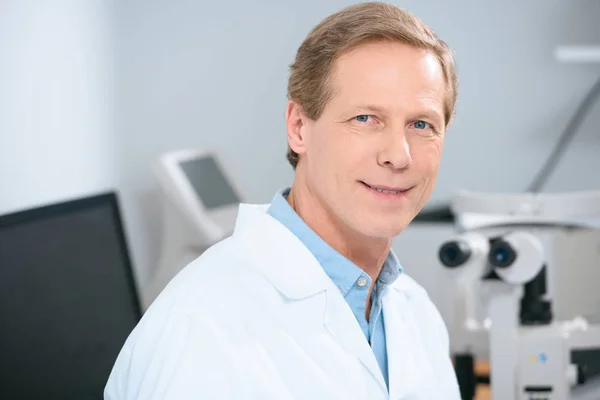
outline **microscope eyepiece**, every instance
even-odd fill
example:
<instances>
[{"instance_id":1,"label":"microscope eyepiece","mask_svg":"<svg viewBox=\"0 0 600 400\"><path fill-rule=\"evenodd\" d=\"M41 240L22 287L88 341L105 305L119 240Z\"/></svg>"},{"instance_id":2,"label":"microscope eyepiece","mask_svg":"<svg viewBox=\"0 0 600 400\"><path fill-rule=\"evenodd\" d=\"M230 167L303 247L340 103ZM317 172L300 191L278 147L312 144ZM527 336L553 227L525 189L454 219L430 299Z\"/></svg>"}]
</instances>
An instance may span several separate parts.
<instances>
[{"instance_id":1,"label":"microscope eyepiece","mask_svg":"<svg viewBox=\"0 0 600 400\"><path fill-rule=\"evenodd\" d=\"M466 262L471 255L471 250L470 246L466 243L462 241L453 241L445 243L441 246L438 254L439 258L443 265L447 267L452 268L460 266Z\"/></svg>"},{"instance_id":2,"label":"microscope eyepiece","mask_svg":"<svg viewBox=\"0 0 600 400\"><path fill-rule=\"evenodd\" d=\"M496 267L502 268L506 268L512 265L518 255L511 244L501 239L496 239L492 244L489 254L488 259L491 264Z\"/></svg>"}]
</instances>

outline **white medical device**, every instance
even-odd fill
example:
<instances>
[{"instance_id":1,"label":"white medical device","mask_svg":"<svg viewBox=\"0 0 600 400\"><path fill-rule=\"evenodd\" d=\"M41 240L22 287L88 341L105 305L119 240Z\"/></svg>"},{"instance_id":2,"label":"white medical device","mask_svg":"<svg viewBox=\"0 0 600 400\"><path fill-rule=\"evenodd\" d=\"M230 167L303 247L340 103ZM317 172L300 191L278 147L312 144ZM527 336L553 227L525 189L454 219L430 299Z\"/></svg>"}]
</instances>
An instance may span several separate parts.
<instances>
[{"instance_id":1,"label":"white medical device","mask_svg":"<svg viewBox=\"0 0 600 400\"><path fill-rule=\"evenodd\" d=\"M439 259L456 281L454 316L451 326L452 350L457 358L457 373L464 399L472 396L475 388L464 388L475 382L464 369L465 360L473 357L490 360L492 400L551 400L600 399L600 226L600 192L588 192L553 194L488 194L461 192L454 201L451 207L458 219L458 234L439 248Z\"/></svg>"},{"instance_id":2,"label":"white medical device","mask_svg":"<svg viewBox=\"0 0 600 400\"><path fill-rule=\"evenodd\" d=\"M243 201L237 189L218 161L214 153L192 149L164 153L159 159L155 170L160 185L162 197L162 237L159 260L150 289L150 300L154 299L183 267L198 257L209 247L233 233L239 205Z\"/></svg>"}]
</instances>

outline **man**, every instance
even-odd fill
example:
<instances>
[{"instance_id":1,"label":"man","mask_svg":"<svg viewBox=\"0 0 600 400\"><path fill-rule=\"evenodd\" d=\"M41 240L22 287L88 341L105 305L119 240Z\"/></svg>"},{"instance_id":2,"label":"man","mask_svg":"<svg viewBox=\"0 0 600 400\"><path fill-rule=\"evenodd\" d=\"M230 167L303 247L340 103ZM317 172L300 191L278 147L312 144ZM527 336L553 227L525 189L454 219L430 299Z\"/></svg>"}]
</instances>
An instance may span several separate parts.
<instances>
[{"instance_id":1,"label":"man","mask_svg":"<svg viewBox=\"0 0 600 400\"><path fill-rule=\"evenodd\" d=\"M291 70L287 111L288 159L296 171L292 187L276 194L271 204L259 206L242 205L233 235L216 245L184 269L161 294L128 339L115 364L104 394L106 399L393 399L452 400L460 398L449 354L448 334L442 319L423 289L403 272L390 248L392 239L403 230L427 202L435 185L445 132L454 113L456 98L456 75L450 51L422 22L403 10L383 3L363 3L335 13L316 26L300 47Z\"/></svg>"}]
</instances>

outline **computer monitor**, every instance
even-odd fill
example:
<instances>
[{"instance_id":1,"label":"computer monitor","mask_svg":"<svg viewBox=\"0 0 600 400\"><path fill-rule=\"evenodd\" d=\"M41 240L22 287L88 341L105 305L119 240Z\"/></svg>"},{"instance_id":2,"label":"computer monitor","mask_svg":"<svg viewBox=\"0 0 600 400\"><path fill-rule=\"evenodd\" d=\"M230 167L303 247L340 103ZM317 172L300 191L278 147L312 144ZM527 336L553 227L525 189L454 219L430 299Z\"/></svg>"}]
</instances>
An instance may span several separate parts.
<instances>
[{"instance_id":1,"label":"computer monitor","mask_svg":"<svg viewBox=\"0 0 600 400\"><path fill-rule=\"evenodd\" d=\"M0 399L100 399L112 367L126 339L141 317L140 307L124 233L116 193L107 193L96 196L28 210L0 217Z\"/></svg>"},{"instance_id":2,"label":"computer monitor","mask_svg":"<svg viewBox=\"0 0 600 400\"><path fill-rule=\"evenodd\" d=\"M185 177L189 182L195 193L199 198L206 209L211 210L221 207L234 204L239 206L240 200L222 170L217 164L215 158L208 155L200 157L178 161L179 165Z\"/></svg>"},{"instance_id":3,"label":"computer monitor","mask_svg":"<svg viewBox=\"0 0 600 400\"><path fill-rule=\"evenodd\" d=\"M162 234L159 258L154 274L145 294L146 302L151 302L180 270L204 252L207 248L231 234L234 228L239 206L243 199L227 170L221 166L215 153L196 149L186 149L164 153L158 160L155 171L160 187L161 211L162 215L161 228Z\"/></svg>"}]
</instances>

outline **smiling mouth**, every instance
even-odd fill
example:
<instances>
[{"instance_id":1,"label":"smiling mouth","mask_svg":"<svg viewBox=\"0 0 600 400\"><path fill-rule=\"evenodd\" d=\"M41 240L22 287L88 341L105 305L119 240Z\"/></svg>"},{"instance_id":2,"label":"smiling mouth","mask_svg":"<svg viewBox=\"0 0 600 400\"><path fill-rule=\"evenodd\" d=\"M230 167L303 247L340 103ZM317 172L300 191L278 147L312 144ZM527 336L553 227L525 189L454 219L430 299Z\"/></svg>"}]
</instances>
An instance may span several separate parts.
<instances>
[{"instance_id":1,"label":"smiling mouth","mask_svg":"<svg viewBox=\"0 0 600 400\"><path fill-rule=\"evenodd\" d=\"M401 194L409 190L411 188L397 188L382 186L373 186L361 181L361 183L371 189L380 193L391 194Z\"/></svg>"}]
</instances>

